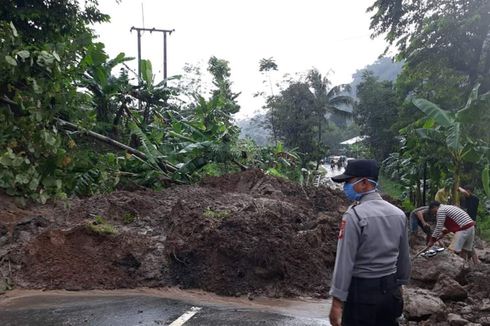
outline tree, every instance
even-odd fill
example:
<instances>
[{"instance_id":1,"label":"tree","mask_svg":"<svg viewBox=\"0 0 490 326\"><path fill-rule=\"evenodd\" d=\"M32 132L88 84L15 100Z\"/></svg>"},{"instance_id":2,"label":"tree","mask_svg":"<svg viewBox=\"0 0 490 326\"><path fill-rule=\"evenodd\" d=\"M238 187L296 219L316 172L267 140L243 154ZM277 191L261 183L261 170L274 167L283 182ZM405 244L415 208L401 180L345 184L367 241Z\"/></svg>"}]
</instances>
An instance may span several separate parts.
<instances>
[{"instance_id":1,"label":"tree","mask_svg":"<svg viewBox=\"0 0 490 326\"><path fill-rule=\"evenodd\" d=\"M317 143L316 143L318 155L316 169L318 169L321 158L325 157L326 151L325 145L322 139L324 131L324 127L327 122L327 114L340 117L340 118L345 119L345 117L350 116L350 113L344 110L341 106L349 106L353 104L353 100L350 96L344 95L350 91L350 85L340 85L330 88L331 84L327 77L322 76L317 69L313 69L308 72L307 80L312 90L315 101L315 112L317 132Z\"/></svg>"},{"instance_id":2,"label":"tree","mask_svg":"<svg viewBox=\"0 0 490 326\"><path fill-rule=\"evenodd\" d=\"M453 70L454 73L464 77L466 95L477 82L481 83L481 88L484 93L490 89L490 2L486 0L429 0L425 1L415 0L378 0L367 10L374 13L371 19L371 28L373 32L373 36L384 35L389 44L396 46L399 52L399 57L406 60L409 67L416 70L420 67L427 72L423 78L430 79L438 76L438 70L429 68L431 63L439 63Z\"/></svg>"},{"instance_id":3,"label":"tree","mask_svg":"<svg viewBox=\"0 0 490 326\"><path fill-rule=\"evenodd\" d=\"M318 147L315 142L316 136L315 128L317 119L315 98L310 89L308 84L303 82L293 82L277 96L268 103L270 109L269 114L273 115L274 126L279 140L283 141L286 148L293 149L296 147L302 159L303 168L310 160L316 160L322 155L318 152Z\"/></svg>"},{"instance_id":4,"label":"tree","mask_svg":"<svg viewBox=\"0 0 490 326\"><path fill-rule=\"evenodd\" d=\"M223 113L229 115L234 114L238 112L240 108L235 99L241 94L239 93L233 93L231 89L232 82L229 79L231 75L230 73L229 62L225 60L216 58L214 55L209 61L208 71L212 74L213 78L213 85L217 88L213 91L212 98L219 98L224 101L220 103Z\"/></svg>"},{"instance_id":5,"label":"tree","mask_svg":"<svg viewBox=\"0 0 490 326\"><path fill-rule=\"evenodd\" d=\"M381 161L388 157L388 155L396 150L399 143L396 138L396 131L391 128L398 116L398 107L400 102L390 81L379 81L372 72L364 71L361 82L358 86L357 93L359 101L354 110L354 115L356 123L360 126L361 134L370 136L366 141L369 143L377 160Z\"/></svg>"},{"instance_id":6,"label":"tree","mask_svg":"<svg viewBox=\"0 0 490 326\"><path fill-rule=\"evenodd\" d=\"M63 181L69 160L66 143L62 139L56 126L55 117L79 119L83 114L81 108L89 107L88 98L76 88L85 70L79 65L81 58L85 58L87 47L91 45L94 36L88 24L107 21L108 17L97 10L97 1L86 1L84 6L73 0L47 1L25 0L21 1L7 0L1 2L0 9L0 58L0 127L2 133L0 140L0 188L6 189L10 195L29 196L33 199L43 202L51 196L66 197Z\"/></svg>"},{"instance_id":7,"label":"tree","mask_svg":"<svg viewBox=\"0 0 490 326\"><path fill-rule=\"evenodd\" d=\"M411 153L414 164L420 164L420 160L416 161L414 156L436 153L441 157L432 165L438 165L439 171L430 173L434 180L447 172L456 175L456 185L461 177L476 185L485 161L473 162L474 153L489 156L485 145L490 137L487 125L490 119L490 114L482 101L473 101L471 108L460 114L461 108L467 106L465 99L474 97L474 85L480 84L479 92L488 92L490 88L490 2L486 0L469 1L465 0L376 0L368 10L373 13L371 20L371 27L374 36L384 35L389 44L398 50L398 59L405 60L405 65L396 82L396 88L399 98L424 98L413 102L407 100L401 107L397 127L401 128L401 135L411 135L406 140L405 153ZM447 118L445 122L434 120L435 112L444 112ZM408 130L411 128L418 128L419 140L415 140ZM448 110L425 110L431 105L427 103L437 103L437 108L443 107ZM426 121L423 129L420 120L422 111L430 118ZM419 151L421 143L429 143L433 146L427 146L428 152ZM450 161L440 159L449 157ZM441 161L448 166L440 165Z\"/></svg>"},{"instance_id":8,"label":"tree","mask_svg":"<svg viewBox=\"0 0 490 326\"><path fill-rule=\"evenodd\" d=\"M453 190L453 197L455 202L459 203L459 194L458 189L460 185L462 169L465 161L479 161L486 152L477 150L476 145L469 135L471 132L471 125L467 125L469 117L476 114L475 110L479 108L482 109L488 109L487 107L477 106L478 102L487 102L490 97L490 92L479 96L478 92L480 85L476 85L473 89L467 101L465 106L454 113L449 111L443 110L435 104L427 100L417 98L413 99L413 104L423 112L431 119L425 125L425 130L420 130L421 136L430 138L434 137L439 133L443 133L446 139L446 145L452 161L452 170L454 179ZM489 140L482 140L484 147L488 147Z\"/></svg>"},{"instance_id":9,"label":"tree","mask_svg":"<svg viewBox=\"0 0 490 326\"><path fill-rule=\"evenodd\" d=\"M259 65L259 71L261 72L265 72L267 76L269 83L271 93L270 96L274 96L274 94L272 82L270 74L271 71L276 71L278 70L278 66L275 62L275 61L272 57L270 58L264 58L260 60Z\"/></svg>"},{"instance_id":10,"label":"tree","mask_svg":"<svg viewBox=\"0 0 490 326\"><path fill-rule=\"evenodd\" d=\"M117 65L133 59L126 57L124 53L119 54L114 58L110 60L104 49L103 43L93 43L87 47L87 53L80 64L87 69L80 81L80 86L87 88L92 95L96 113L96 119L98 122L109 123L114 120L118 121L116 112L121 111L120 107L126 104L131 100L128 98L133 88L130 84L127 72L123 70L120 76L116 77L112 75L112 71Z\"/></svg>"},{"instance_id":11,"label":"tree","mask_svg":"<svg viewBox=\"0 0 490 326\"><path fill-rule=\"evenodd\" d=\"M270 58L264 58L259 61L259 70L261 73L265 73L270 87L270 95L265 97L266 99L266 107L273 111L273 106L268 105L270 101L274 101L274 93L273 86L271 78L271 71L278 71L278 66L273 58ZM274 115L275 114L271 111L265 115L266 121L265 127L267 127L271 130L273 141L277 146L277 133L275 129Z\"/></svg>"}]
</instances>

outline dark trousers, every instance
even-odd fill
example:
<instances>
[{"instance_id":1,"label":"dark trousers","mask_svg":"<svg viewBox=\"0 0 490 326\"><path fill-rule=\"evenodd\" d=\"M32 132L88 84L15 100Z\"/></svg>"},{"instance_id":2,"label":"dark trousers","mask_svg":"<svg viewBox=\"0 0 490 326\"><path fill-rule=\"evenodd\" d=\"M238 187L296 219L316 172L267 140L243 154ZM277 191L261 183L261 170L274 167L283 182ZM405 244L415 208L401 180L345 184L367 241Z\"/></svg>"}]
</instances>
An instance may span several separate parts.
<instances>
[{"instance_id":1,"label":"dark trousers","mask_svg":"<svg viewBox=\"0 0 490 326\"><path fill-rule=\"evenodd\" d=\"M342 320L342 325L347 326L391 326L398 325L397 318L402 315L403 307L403 300L400 287L396 281L395 274L380 278L370 279L357 278L353 277L351 283L347 300L344 304Z\"/></svg>"}]
</instances>

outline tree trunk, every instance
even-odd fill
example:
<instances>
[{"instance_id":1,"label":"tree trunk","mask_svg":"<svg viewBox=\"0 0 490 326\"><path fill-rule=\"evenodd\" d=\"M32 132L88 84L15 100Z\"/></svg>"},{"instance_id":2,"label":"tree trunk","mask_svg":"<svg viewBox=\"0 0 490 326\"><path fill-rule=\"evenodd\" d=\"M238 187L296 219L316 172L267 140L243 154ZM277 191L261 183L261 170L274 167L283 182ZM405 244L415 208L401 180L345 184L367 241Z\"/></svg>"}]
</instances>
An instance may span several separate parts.
<instances>
[{"instance_id":1,"label":"tree trunk","mask_svg":"<svg viewBox=\"0 0 490 326\"><path fill-rule=\"evenodd\" d=\"M420 207L421 205L421 196L422 198L421 189L421 183L419 178L417 177L416 187L415 192L415 203L416 207Z\"/></svg>"},{"instance_id":2,"label":"tree trunk","mask_svg":"<svg viewBox=\"0 0 490 326\"><path fill-rule=\"evenodd\" d=\"M460 186L461 178L461 161L455 158L453 159L454 169L454 182L452 190L452 199L453 197L452 204L455 205L460 206L460 194L458 190Z\"/></svg>"},{"instance_id":3,"label":"tree trunk","mask_svg":"<svg viewBox=\"0 0 490 326\"><path fill-rule=\"evenodd\" d=\"M320 155L321 151L321 144L322 126L322 121L321 117L319 117L318 134L318 143L317 152L318 156L317 159L316 170L318 171L320 163L321 157Z\"/></svg>"},{"instance_id":4,"label":"tree trunk","mask_svg":"<svg viewBox=\"0 0 490 326\"><path fill-rule=\"evenodd\" d=\"M272 132L273 140L275 147L277 144L277 135L276 128L274 120L274 111L272 105L270 108L270 121Z\"/></svg>"},{"instance_id":5,"label":"tree trunk","mask_svg":"<svg viewBox=\"0 0 490 326\"><path fill-rule=\"evenodd\" d=\"M63 126L71 128L82 132L91 137L104 142L115 147L126 151L144 160L148 160L146 154L138 150L126 145L106 136L102 135L79 126L67 121L57 118L56 120ZM174 172L178 169L170 163L159 160L158 165L165 171Z\"/></svg>"}]
</instances>

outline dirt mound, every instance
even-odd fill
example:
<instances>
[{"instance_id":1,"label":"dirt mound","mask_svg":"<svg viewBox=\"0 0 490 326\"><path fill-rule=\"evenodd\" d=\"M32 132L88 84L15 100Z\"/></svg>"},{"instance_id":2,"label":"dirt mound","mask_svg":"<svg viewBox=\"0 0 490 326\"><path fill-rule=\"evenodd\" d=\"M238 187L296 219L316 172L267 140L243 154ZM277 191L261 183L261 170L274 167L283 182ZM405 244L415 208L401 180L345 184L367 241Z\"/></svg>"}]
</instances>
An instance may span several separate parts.
<instances>
[{"instance_id":1,"label":"dirt mound","mask_svg":"<svg viewBox=\"0 0 490 326\"><path fill-rule=\"evenodd\" d=\"M256 169L216 178L208 178L198 185L173 187L162 191L120 191L109 194L36 207L18 208L13 203L3 202L0 216L0 291L13 285L27 288L70 289L121 288L145 286L152 287L175 285L187 288L198 288L224 295L244 295L290 296L303 295L326 297L334 263L339 221L348 204L341 192L323 188L308 188L266 175ZM488 284L490 265L485 264L464 274L456 280L467 290L469 297L466 302L480 302L490 295ZM98 232L87 226L104 222L111 232ZM451 303L452 311L458 312L462 302ZM426 267L418 274L427 276ZM434 281L425 287L433 288ZM415 263L413 276L417 275Z\"/></svg>"},{"instance_id":2,"label":"dirt mound","mask_svg":"<svg viewBox=\"0 0 490 326\"><path fill-rule=\"evenodd\" d=\"M312 295L323 297L327 295L329 282L334 261L339 222L341 217L339 207L345 208L347 203L340 193L324 188L302 189L299 185L265 175L260 170L251 170L242 173L204 180L201 186L212 190L213 200L204 207L201 201L188 202L180 201L174 206L166 225L168 232L167 249L171 258L170 270L172 279L185 287L196 287L226 295L238 295L252 292L265 293L270 296Z\"/></svg>"},{"instance_id":3,"label":"dirt mound","mask_svg":"<svg viewBox=\"0 0 490 326\"><path fill-rule=\"evenodd\" d=\"M226 295L238 295L251 292L263 292L271 296L284 296L309 294L323 297L327 295L329 281L334 261L340 213L326 211L316 214L314 204L310 208L300 207L290 202L268 198L255 198L241 194L225 194L215 196L217 202L228 200L240 204L234 207L218 205L206 208L180 203L174 207L167 225L168 232L167 249L171 259L170 269L174 280L185 287L196 287Z\"/></svg>"},{"instance_id":4,"label":"dirt mound","mask_svg":"<svg viewBox=\"0 0 490 326\"><path fill-rule=\"evenodd\" d=\"M118 288L134 287L138 285L137 281L136 272L140 266L141 257L145 252L140 249L148 247L148 241L143 237L129 237L126 233L119 236L105 236L92 232L85 226L79 226L67 231L59 230L51 230L42 234L29 243L23 248L21 260L22 264L18 277L23 280L22 286L34 288L38 287L54 289L59 288L71 289Z\"/></svg>"},{"instance_id":5,"label":"dirt mound","mask_svg":"<svg viewBox=\"0 0 490 326\"><path fill-rule=\"evenodd\" d=\"M266 175L260 170L256 169L252 169L241 173L225 175L218 177L208 177L201 182L202 186L219 189L224 192L240 193L249 194L253 196L282 197L288 196L297 197L303 197L304 193L300 185L291 183L286 180Z\"/></svg>"},{"instance_id":6,"label":"dirt mound","mask_svg":"<svg viewBox=\"0 0 490 326\"><path fill-rule=\"evenodd\" d=\"M8 242L0 258L11 263L9 269L17 286L33 288L55 288L82 289L174 285L200 288L222 294L235 295L250 293L261 293L272 296L311 295L326 297L334 261L338 226L342 212L348 205L341 193L324 188L307 188L276 178L265 175L260 170L250 170L242 173L204 180L201 185L173 187L160 192L148 191L126 192L122 191L81 200L74 200L21 212L23 216L17 223L6 228L0 221L4 241ZM114 229L114 234L99 234L87 229L87 225L97 220L103 220ZM7 239L7 233L16 235ZM6 271L5 262L0 271Z\"/></svg>"}]
</instances>

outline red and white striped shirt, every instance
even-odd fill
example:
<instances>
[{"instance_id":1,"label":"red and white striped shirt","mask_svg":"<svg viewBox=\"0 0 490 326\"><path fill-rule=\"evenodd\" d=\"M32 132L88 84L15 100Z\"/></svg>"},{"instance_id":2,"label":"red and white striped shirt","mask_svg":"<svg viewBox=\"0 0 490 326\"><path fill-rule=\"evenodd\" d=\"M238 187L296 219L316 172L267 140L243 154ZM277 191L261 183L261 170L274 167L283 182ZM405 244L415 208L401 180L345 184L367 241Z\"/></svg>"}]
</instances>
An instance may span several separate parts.
<instances>
[{"instance_id":1,"label":"red and white striped shirt","mask_svg":"<svg viewBox=\"0 0 490 326\"><path fill-rule=\"evenodd\" d=\"M475 223L467 213L459 207L451 205L445 205L441 204L437 212L437 221L436 226L432 235L432 238L439 239L442 234L443 226L450 232L456 232L467 229L473 226Z\"/></svg>"}]
</instances>

